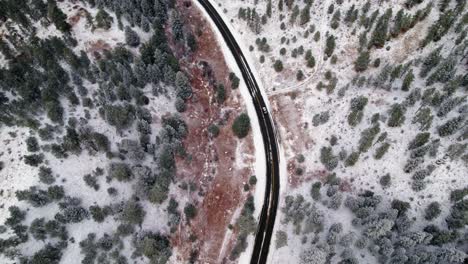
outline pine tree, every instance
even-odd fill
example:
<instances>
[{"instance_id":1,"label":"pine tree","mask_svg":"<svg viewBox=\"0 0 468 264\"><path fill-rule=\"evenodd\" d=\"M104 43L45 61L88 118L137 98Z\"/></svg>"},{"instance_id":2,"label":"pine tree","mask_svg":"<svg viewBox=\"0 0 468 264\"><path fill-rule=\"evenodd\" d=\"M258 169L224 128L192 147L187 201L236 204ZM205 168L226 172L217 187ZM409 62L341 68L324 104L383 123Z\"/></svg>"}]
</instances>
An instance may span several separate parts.
<instances>
[{"instance_id":1,"label":"pine tree","mask_svg":"<svg viewBox=\"0 0 468 264\"><path fill-rule=\"evenodd\" d=\"M334 29L338 28L341 17L341 15L340 10L337 10L334 14L331 21L331 27Z\"/></svg>"},{"instance_id":2,"label":"pine tree","mask_svg":"<svg viewBox=\"0 0 468 264\"><path fill-rule=\"evenodd\" d=\"M438 48L432 51L423 61L419 75L421 78L425 78L430 71L436 66L437 66L440 61L441 61L442 57L440 54L442 47L438 47Z\"/></svg>"},{"instance_id":3,"label":"pine tree","mask_svg":"<svg viewBox=\"0 0 468 264\"><path fill-rule=\"evenodd\" d=\"M434 73L429 76L426 81L426 85L430 86L431 85L437 82L445 83L449 81L455 74L456 70L456 60L452 57L445 59L437 68L434 72Z\"/></svg>"},{"instance_id":4,"label":"pine tree","mask_svg":"<svg viewBox=\"0 0 468 264\"><path fill-rule=\"evenodd\" d=\"M368 67L370 60L370 55L368 51L364 51L362 52L361 52L357 59L355 63L355 71L360 72L365 71Z\"/></svg>"},{"instance_id":5,"label":"pine tree","mask_svg":"<svg viewBox=\"0 0 468 264\"><path fill-rule=\"evenodd\" d=\"M333 53L336 45L335 41L335 37L332 35L331 35L327 37L326 43L325 54L330 58Z\"/></svg>"},{"instance_id":6,"label":"pine tree","mask_svg":"<svg viewBox=\"0 0 468 264\"><path fill-rule=\"evenodd\" d=\"M55 0L48 0L48 16L54 24L58 30L59 30L63 32L69 32L71 28L71 26L66 22L67 16L61 10L57 5Z\"/></svg>"},{"instance_id":7,"label":"pine tree","mask_svg":"<svg viewBox=\"0 0 468 264\"><path fill-rule=\"evenodd\" d=\"M183 34L183 25L180 18L179 14L177 12L173 12L172 23L172 30L174 37L176 40L180 40L183 39L184 35Z\"/></svg>"},{"instance_id":8,"label":"pine tree","mask_svg":"<svg viewBox=\"0 0 468 264\"><path fill-rule=\"evenodd\" d=\"M191 88L189 80L185 74L179 71L180 72L177 72L175 80L175 84L177 89L177 93L178 97L183 98L181 99L187 100L192 94L192 88Z\"/></svg>"},{"instance_id":9,"label":"pine tree","mask_svg":"<svg viewBox=\"0 0 468 264\"><path fill-rule=\"evenodd\" d=\"M400 88L404 91L409 91L410 88L413 81L414 81L414 76L413 71L411 68L405 77L402 84L402 88Z\"/></svg>"},{"instance_id":10,"label":"pine tree","mask_svg":"<svg viewBox=\"0 0 468 264\"><path fill-rule=\"evenodd\" d=\"M267 16L271 18L272 14L272 0L268 0L266 11Z\"/></svg>"},{"instance_id":11,"label":"pine tree","mask_svg":"<svg viewBox=\"0 0 468 264\"><path fill-rule=\"evenodd\" d=\"M98 12L96 15L95 19L97 28L102 28L106 30L110 29L111 25L112 25L113 19L105 10L101 9L100 8Z\"/></svg>"},{"instance_id":12,"label":"pine tree","mask_svg":"<svg viewBox=\"0 0 468 264\"><path fill-rule=\"evenodd\" d=\"M136 32L132 30L129 26L126 26L125 31L125 36L126 42L129 46L134 47L135 47L139 46L140 42L140 38Z\"/></svg>"},{"instance_id":13,"label":"pine tree","mask_svg":"<svg viewBox=\"0 0 468 264\"><path fill-rule=\"evenodd\" d=\"M311 6L309 4L304 7L305 8L301 11L300 20L300 24L301 26L307 24L310 20L310 10Z\"/></svg>"},{"instance_id":14,"label":"pine tree","mask_svg":"<svg viewBox=\"0 0 468 264\"><path fill-rule=\"evenodd\" d=\"M374 47L380 48L384 46L387 37L388 31L388 24L391 17L391 9L389 9L385 14L380 17L374 30L371 39L369 43L369 47L376 46Z\"/></svg>"}]
</instances>

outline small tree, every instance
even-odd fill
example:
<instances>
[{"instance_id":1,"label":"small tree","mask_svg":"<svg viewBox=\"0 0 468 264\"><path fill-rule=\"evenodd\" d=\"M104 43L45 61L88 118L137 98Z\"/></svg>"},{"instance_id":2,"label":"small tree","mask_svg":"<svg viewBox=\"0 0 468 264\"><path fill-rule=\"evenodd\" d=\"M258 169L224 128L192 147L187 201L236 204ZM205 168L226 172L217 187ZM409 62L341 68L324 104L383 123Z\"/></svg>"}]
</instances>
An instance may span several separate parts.
<instances>
[{"instance_id":1,"label":"small tree","mask_svg":"<svg viewBox=\"0 0 468 264\"><path fill-rule=\"evenodd\" d=\"M113 178L117 179L119 181L130 181L133 177L132 172L127 164L123 163L112 163L109 168L109 172L108 172L110 177Z\"/></svg>"},{"instance_id":2,"label":"small tree","mask_svg":"<svg viewBox=\"0 0 468 264\"><path fill-rule=\"evenodd\" d=\"M330 58L333 53L336 45L335 41L335 37L332 35L331 35L327 37L326 42L325 54Z\"/></svg>"},{"instance_id":3,"label":"small tree","mask_svg":"<svg viewBox=\"0 0 468 264\"><path fill-rule=\"evenodd\" d=\"M439 216L441 212L440 204L439 203L435 201L430 203L425 210L425 216L424 216L426 220L431 221Z\"/></svg>"},{"instance_id":4,"label":"small tree","mask_svg":"<svg viewBox=\"0 0 468 264\"><path fill-rule=\"evenodd\" d=\"M136 32L132 30L129 26L126 26L125 29L125 39L127 44L132 47L136 47L140 45L140 38Z\"/></svg>"},{"instance_id":5,"label":"small tree","mask_svg":"<svg viewBox=\"0 0 468 264\"><path fill-rule=\"evenodd\" d=\"M410 69L404 79L402 84L402 88L400 88L404 91L409 91L409 90L411 87L412 82L414 81L414 76L413 71L414 70Z\"/></svg>"},{"instance_id":6,"label":"small tree","mask_svg":"<svg viewBox=\"0 0 468 264\"><path fill-rule=\"evenodd\" d=\"M208 132L209 132L211 136L216 137L219 135L220 131L219 127L215 124L211 124L208 128Z\"/></svg>"},{"instance_id":7,"label":"small tree","mask_svg":"<svg viewBox=\"0 0 468 264\"><path fill-rule=\"evenodd\" d=\"M189 203L184 208L184 213L188 221L189 221L194 218L197 214L197 210L195 206L193 204Z\"/></svg>"},{"instance_id":8,"label":"small tree","mask_svg":"<svg viewBox=\"0 0 468 264\"><path fill-rule=\"evenodd\" d=\"M370 55L368 51L364 51L362 52L361 52L357 59L355 63L355 71L360 72L365 71L368 67L370 60Z\"/></svg>"},{"instance_id":9,"label":"small tree","mask_svg":"<svg viewBox=\"0 0 468 264\"><path fill-rule=\"evenodd\" d=\"M232 129L235 135L239 138L243 138L247 136L250 130L250 120L249 116L245 113L243 113L237 117L234 121L233 126L232 124Z\"/></svg>"},{"instance_id":10,"label":"small tree","mask_svg":"<svg viewBox=\"0 0 468 264\"><path fill-rule=\"evenodd\" d=\"M393 104L389 112L390 116L387 123L389 127L398 127L402 125L404 123L405 119L405 115L406 109L403 105L396 103L397 104Z\"/></svg>"},{"instance_id":11,"label":"small tree","mask_svg":"<svg viewBox=\"0 0 468 264\"><path fill-rule=\"evenodd\" d=\"M276 60L273 66L276 72L280 72L283 71L283 64L281 60Z\"/></svg>"},{"instance_id":12,"label":"small tree","mask_svg":"<svg viewBox=\"0 0 468 264\"><path fill-rule=\"evenodd\" d=\"M136 224L141 225L146 214L146 213L141 205L133 199L130 199L125 205L122 212L122 216L123 220L131 224Z\"/></svg>"},{"instance_id":13,"label":"small tree","mask_svg":"<svg viewBox=\"0 0 468 264\"><path fill-rule=\"evenodd\" d=\"M113 22L113 18L104 10L103 9L99 9L98 13L96 15L95 19L97 28L102 28L106 30L107 30L111 28Z\"/></svg>"},{"instance_id":14,"label":"small tree","mask_svg":"<svg viewBox=\"0 0 468 264\"><path fill-rule=\"evenodd\" d=\"M34 137L28 137L26 140L27 150L31 152L35 152L39 151L39 144L36 138Z\"/></svg>"}]
</instances>

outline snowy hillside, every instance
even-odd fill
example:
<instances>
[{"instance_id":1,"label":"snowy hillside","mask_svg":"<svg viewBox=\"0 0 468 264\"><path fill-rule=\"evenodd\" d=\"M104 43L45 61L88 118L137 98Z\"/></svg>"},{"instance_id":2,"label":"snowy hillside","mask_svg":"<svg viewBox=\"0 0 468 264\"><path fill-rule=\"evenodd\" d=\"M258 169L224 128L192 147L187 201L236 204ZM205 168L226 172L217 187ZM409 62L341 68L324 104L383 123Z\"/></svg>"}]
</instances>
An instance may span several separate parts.
<instances>
[{"instance_id":1,"label":"snowy hillside","mask_svg":"<svg viewBox=\"0 0 468 264\"><path fill-rule=\"evenodd\" d=\"M303 1L285 0L216 1L226 20L232 25L251 58L267 92L281 136L281 145L285 149L288 171L282 190L281 210L276 227L276 243L271 246L270 263L399 263L462 263L466 257L466 209L468 189L467 114L467 22L466 1L414 1L410 0L368 1Z\"/></svg>"}]
</instances>

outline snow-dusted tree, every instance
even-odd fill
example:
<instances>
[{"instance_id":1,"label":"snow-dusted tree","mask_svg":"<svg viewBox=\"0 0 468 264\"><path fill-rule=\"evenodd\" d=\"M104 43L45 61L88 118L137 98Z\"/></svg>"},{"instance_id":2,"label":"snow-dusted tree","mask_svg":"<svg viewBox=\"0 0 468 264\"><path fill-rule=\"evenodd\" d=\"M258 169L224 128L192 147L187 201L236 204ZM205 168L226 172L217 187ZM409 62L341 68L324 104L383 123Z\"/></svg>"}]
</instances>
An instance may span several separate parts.
<instances>
[{"instance_id":1,"label":"snow-dusted tree","mask_svg":"<svg viewBox=\"0 0 468 264\"><path fill-rule=\"evenodd\" d=\"M372 239L375 239L385 235L389 232L391 232L392 227L394 226L394 222L388 219L382 219L369 223L367 226L364 232L364 234L368 237Z\"/></svg>"},{"instance_id":2,"label":"snow-dusted tree","mask_svg":"<svg viewBox=\"0 0 468 264\"><path fill-rule=\"evenodd\" d=\"M420 71L419 76L423 78L425 78L430 71L441 61L442 57L440 53L442 49L442 46L433 50L423 61Z\"/></svg>"},{"instance_id":3,"label":"snow-dusted tree","mask_svg":"<svg viewBox=\"0 0 468 264\"><path fill-rule=\"evenodd\" d=\"M338 237L343 230L343 227L341 223L333 223L330 227L327 236L327 243L330 245L335 245L338 241Z\"/></svg>"},{"instance_id":4,"label":"snow-dusted tree","mask_svg":"<svg viewBox=\"0 0 468 264\"><path fill-rule=\"evenodd\" d=\"M111 28L113 22L113 18L103 9L99 9L98 13L96 15L95 19L97 28L103 28L103 29L107 30Z\"/></svg>"},{"instance_id":5,"label":"snow-dusted tree","mask_svg":"<svg viewBox=\"0 0 468 264\"><path fill-rule=\"evenodd\" d=\"M426 81L426 85L430 86L431 85L438 82L445 83L452 79L457 69L456 65L457 65L455 58L451 57L446 59L437 67L437 68L434 72L434 73L429 76Z\"/></svg>"},{"instance_id":6,"label":"snow-dusted tree","mask_svg":"<svg viewBox=\"0 0 468 264\"><path fill-rule=\"evenodd\" d=\"M328 252L327 247L318 245L320 246L313 245L311 248L307 249L301 253L300 257L301 261L301 263L306 264L325 264L327 260Z\"/></svg>"},{"instance_id":7,"label":"snow-dusted tree","mask_svg":"<svg viewBox=\"0 0 468 264\"><path fill-rule=\"evenodd\" d=\"M463 252L454 248L438 248L438 249L435 253L437 257L438 261L440 261L440 263L462 263L468 255Z\"/></svg>"},{"instance_id":8,"label":"snow-dusted tree","mask_svg":"<svg viewBox=\"0 0 468 264\"><path fill-rule=\"evenodd\" d=\"M171 85L175 84L176 78L176 74L172 68L168 65L164 65L163 70L163 79L165 83Z\"/></svg>"},{"instance_id":9,"label":"snow-dusted tree","mask_svg":"<svg viewBox=\"0 0 468 264\"><path fill-rule=\"evenodd\" d=\"M412 82L414 81L414 76L413 71L414 70L410 69L403 80L402 87L401 89L404 91L409 91L411 87Z\"/></svg>"},{"instance_id":10,"label":"snow-dusted tree","mask_svg":"<svg viewBox=\"0 0 468 264\"><path fill-rule=\"evenodd\" d=\"M370 61L369 51L364 51L360 53L355 63L355 69L357 72L361 72L366 70Z\"/></svg>"},{"instance_id":11,"label":"snow-dusted tree","mask_svg":"<svg viewBox=\"0 0 468 264\"><path fill-rule=\"evenodd\" d=\"M132 30L129 26L126 26L125 29L125 39L127 44L132 47L137 47L140 43L140 38L136 32Z\"/></svg>"},{"instance_id":12,"label":"snow-dusted tree","mask_svg":"<svg viewBox=\"0 0 468 264\"><path fill-rule=\"evenodd\" d=\"M183 31L183 24L182 24L180 16L178 12L173 12L172 15L171 24L172 22L172 30L174 37L176 40L180 40L183 39L184 36Z\"/></svg>"},{"instance_id":13,"label":"snow-dusted tree","mask_svg":"<svg viewBox=\"0 0 468 264\"><path fill-rule=\"evenodd\" d=\"M464 122L464 117L462 116L457 116L459 117L455 117L449 120L437 128L439 136L444 137L449 136L455 133L456 133L457 130L461 128Z\"/></svg>"},{"instance_id":14,"label":"snow-dusted tree","mask_svg":"<svg viewBox=\"0 0 468 264\"><path fill-rule=\"evenodd\" d=\"M177 96L185 100L187 100L192 94L192 89L189 80L185 74L182 72L180 71L176 73L175 83L177 90Z\"/></svg>"},{"instance_id":15,"label":"snow-dusted tree","mask_svg":"<svg viewBox=\"0 0 468 264\"><path fill-rule=\"evenodd\" d=\"M391 9L388 9L385 14L384 14L380 17L372 34L371 38L369 42L369 48L374 46L378 48L379 48L383 47L387 37L388 31L388 24L391 17L392 13Z\"/></svg>"},{"instance_id":16,"label":"snow-dusted tree","mask_svg":"<svg viewBox=\"0 0 468 264\"><path fill-rule=\"evenodd\" d=\"M331 35L327 37L326 42L326 47L324 51L327 56L330 57L333 53L336 45L335 36Z\"/></svg>"}]
</instances>

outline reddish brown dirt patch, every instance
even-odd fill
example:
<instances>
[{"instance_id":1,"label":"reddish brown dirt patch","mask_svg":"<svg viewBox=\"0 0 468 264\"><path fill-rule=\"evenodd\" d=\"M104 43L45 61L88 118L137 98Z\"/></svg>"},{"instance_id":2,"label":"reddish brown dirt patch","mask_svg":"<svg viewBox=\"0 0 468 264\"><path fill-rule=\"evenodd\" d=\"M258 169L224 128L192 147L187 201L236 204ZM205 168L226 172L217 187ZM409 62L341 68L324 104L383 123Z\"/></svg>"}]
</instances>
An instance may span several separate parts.
<instances>
[{"instance_id":1,"label":"reddish brown dirt patch","mask_svg":"<svg viewBox=\"0 0 468 264\"><path fill-rule=\"evenodd\" d=\"M201 263L220 263L229 256L235 240L235 234L225 240L229 224L234 222L233 216L234 212L243 206L247 193L243 191L243 186L253 172L252 166L253 162L251 158L242 158L243 165L238 167L236 153L241 144L242 157L254 154L253 139L251 135L241 140L236 139L231 130L231 126L234 118L238 113L245 111L239 91L231 91L228 79L229 69L218 45L213 31L194 5L186 5L186 1L178 0L180 14L189 21L192 32L200 32L196 35L199 49L190 56L185 57L181 64L182 69L190 74L192 87L194 94L189 101L184 117L188 126L188 135L184 145L191 160L177 158L178 181L191 181L196 183L203 192L205 196L193 195L191 202L195 204L198 209L197 217L188 224L183 224L172 238L172 243L176 246L178 254L176 262L186 262L194 250L198 251L198 258ZM215 95L215 85L221 83L225 85L227 101L221 105L216 102ZM209 125L215 122L223 122L219 135L216 139L210 138L207 130ZM184 47L172 41L177 56L184 54ZM190 241L190 235L196 235L197 239L195 242Z\"/></svg>"},{"instance_id":2,"label":"reddish brown dirt patch","mask_svg":"<svg viewBox=\"0 0 468 264\"><path fill-rule=\"evenodd\" d=\"M271 103L273 111L273 115L276 124L280 129L280 140L283 147L284 147L288 166L288 182L293 189L302 183L313 177L314 173L307 173L300 175L296 174L296 167L302 167L296 160L296 155L304 153L314 147L315 143L309 136L306 129L307 129L308 123L303 121L304 107L303 109L305 103L302 94L298 92L290 92L292 93L271 96L269 99Z\"/></svg>"}]
</instances>

